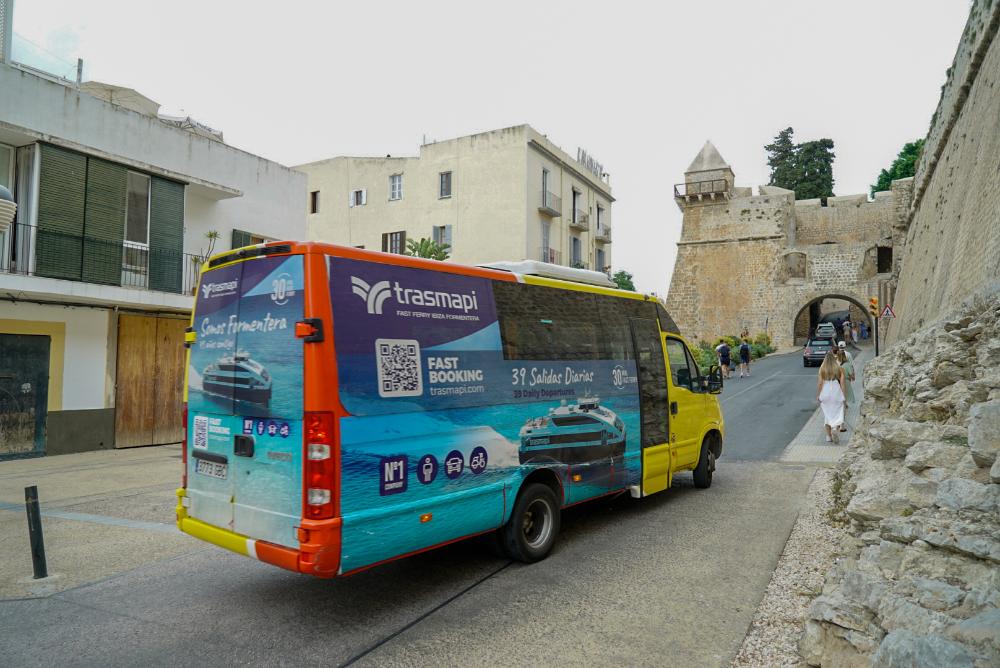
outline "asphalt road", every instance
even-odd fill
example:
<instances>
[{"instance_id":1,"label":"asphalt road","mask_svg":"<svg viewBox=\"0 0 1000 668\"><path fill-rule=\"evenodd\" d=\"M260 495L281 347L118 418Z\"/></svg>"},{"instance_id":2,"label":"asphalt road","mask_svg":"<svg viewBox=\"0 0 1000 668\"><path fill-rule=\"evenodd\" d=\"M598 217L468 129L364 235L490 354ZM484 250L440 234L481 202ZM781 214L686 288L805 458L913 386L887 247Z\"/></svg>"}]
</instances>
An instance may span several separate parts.
<instances>
[{"instance_id":1,"label":"asphalt road","mask_svg":"<svg viewBox=\"0 0 1000 668\"><path fill-rule=\"evenodd\" d=\"M688 474L681 474L670 491L637 501L624 496L566 510L559 542L548 560L528 567L493 556L481 542L468 541L376 568L345 579L324 581L290 573L194 541L179 555L171 534L113 527L119 543L113 554L143 551L141 565L119 568L109 577L42 598L0 601L0 665L353 665L364 666L463 665L634 665L723 666L735 655L791 529L815 468L774 462L814 409L815 369L802 369L800 357L786 354L756 363L749 379L729 381L721 395L727 424L726 450L710 490L695 490ZM92 495L76 510L161 523L173 500L169 485L136 497L107 494ZM177 470L173 459L162 465Z\"/></svg>"}]
</instances>

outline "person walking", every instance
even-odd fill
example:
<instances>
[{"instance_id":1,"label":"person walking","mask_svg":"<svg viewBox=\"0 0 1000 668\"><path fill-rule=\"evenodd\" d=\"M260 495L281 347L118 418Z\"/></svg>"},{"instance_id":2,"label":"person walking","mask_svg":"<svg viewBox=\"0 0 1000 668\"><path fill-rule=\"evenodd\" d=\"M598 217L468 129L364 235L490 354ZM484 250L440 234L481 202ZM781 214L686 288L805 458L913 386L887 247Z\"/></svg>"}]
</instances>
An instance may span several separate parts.
<instances>
[{"instance_id":1,"label":"person walking","mask_svg":"<svg viewBox=\"0 0 1000 668\"><path fill-rule=\"evenodd\" d=\"M852 338L853 345L857 345L859 338L859 326L857 322L853 322L852 325L852 333L851 331Z\"/></svg>"},{"instance_id":2,"label":"person walking","mask_svg":"<svg viewBox=\"0 0 1000 668\"><path fill-rule=\"evenodd\" d=\"M731 351L730 347L725 340L720 339L720 343L716 348L717 354L724 378L727 379L730 377Z\"/></svg>"},{"instance_id":3,"label":"person walking","mask_svg":"<svg viewBox=\"0 0 1000 668\"><path fill-rule=\"evenodd\" d=\"M851 341L851 323L849 318L842 323L842 341L847 342Z\"/></svg>"},{"instance_id":4,"label":"person walking","mask_svg":"<svg viewBox=\"0 0 1000 668\"><path fill-rule=\"evenodd\" d=\"M851 384L855 379L855 372L853 356L847 350L843 342L839 346L836 355L844 375L845 401L845 413L848 409L849 405L855 402L853 388ZM841 424L840 428L840 432L847 432L846 424Z\"/></svg>"},{"instance_id":5,"label":"person walking","mask_svg":"<svg viewBox=\"0 0 1000 668\"><path fill-rule=\"evenodd\" d=\"M819 402L824 415L824 424L827 442L839 443L839 429L844 421L844 405L845 399L844 372L838 363L835 354L831 351L826 353L818 374L817 389L817 401Z\"/></svg>"},{"instance_id":6,"label":"person walking","mask_svg":"<svg viewBox=\"0 0 1000 668\"><path fill-rule=\"evenodd\" d=\"M740 365L740 378L743 378L745 374L748 378L750 374L751 347L748 340L744 338L739 347Z\"/></svg>"},{"instance_id":7,"label":"person walking","mask_svg":"<svg viewBox=\"0 0 1000 668\"><path fill-rule=\"evenodd\" d=\"M863 321L860 325L860 332L862 340L868 340L868 328L866 323Z\"/></svg>"}]
</instances>

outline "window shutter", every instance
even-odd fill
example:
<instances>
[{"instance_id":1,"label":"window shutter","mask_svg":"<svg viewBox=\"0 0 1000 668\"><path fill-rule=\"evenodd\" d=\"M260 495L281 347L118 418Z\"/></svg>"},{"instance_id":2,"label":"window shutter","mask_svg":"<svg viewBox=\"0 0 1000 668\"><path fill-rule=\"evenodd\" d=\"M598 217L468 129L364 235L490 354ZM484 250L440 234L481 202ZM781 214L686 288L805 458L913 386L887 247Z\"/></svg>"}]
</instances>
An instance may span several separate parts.
<instances>
[{"instance_id":1,"label":"window shutter","mask_svg":"<svg viewBox=\"0 0 1000 668\"><path fill-rule=\"evenodd\" d=\"M124 166L92 157L88 158L82 270L82 280L93 283L120 285L122 279L124 230L126 222L127 170Z\"/></svg>"},{"instance_id":2,"label":"window shutter","mask_svg":"<svg viewBox=\"0 0 1000 668\"><path fill-rule=\"evenodd\" d=\"M355 192L350 190L349 195L349 208L353 208L354 206L355 196Z\"/></svg>"},{"instance_id":3,"label":"window shutter","mask_svg":"<svg viewBox=\"0 0 1000 668\"><path fill-rule=\"evenodd\" d=\"M443 228L443 239L442 243L450 248L452 247L452 225L445 225Z\"/></svg>"},{"instance_id":4,"label":"window shutter","mask_svg":"<svg viewBox=\"0 0 1000 668\"><path fill-rule=\"evenodd\" d=\"M182 281L185 272L183 250L184 205L185 188L183 184L156 177L152 177L150 188L149 253L149 289L178 293L183 291Z\"/></svg>"},{"instance_id":5,"label":"window shutter","mask_svg":"<svg viewBox=\"0 0 1000 668\"><path fill-rule=\"evenodd\" d=\"M362 189L361 192L361 203L362 205L366 205L366 189Z\"/></svg>"},{"instance_id":6,"label":"window shutter","mask_svg":"<svg viewBox=\"0 0 1000 668\"><path fill-rule=\"evenodd\" d=\"M406 232L404 231L399 233L399 254L405 254L407 246L406 243Z\"/></svg>"},{"instance_id":7,"label":"window shutter","mask_svg":"<svg viewBox=\"0 0 1000 668\"><path fill-rule=\"evenodd\" d=\"M388 252L389 246L389 234L383 232L382 239L381 248L382 252Z\"/></svg>"},{"instance_id":8,"label":"window shutter","mask_svg":"<svg viewBox=\"0 0 1000 668\"><path fill-rule=\"evenodd\" d=\"M85 155L41 143L40 154L35 264L37 275L47 277L80 280L82 273L83 238L85 214L87 160Z\"/></svg>"},{"instance_id":9,"label":"window shutter","mask_svg":"<svg viewBox=\"0 0 1000 668\"><path fill-rule=\"evenodd\" d=\"M252 245L252 242L250 233L233 228L232 233L231 248L236 249L245 246Z\"/></svg>"}]
</instances>

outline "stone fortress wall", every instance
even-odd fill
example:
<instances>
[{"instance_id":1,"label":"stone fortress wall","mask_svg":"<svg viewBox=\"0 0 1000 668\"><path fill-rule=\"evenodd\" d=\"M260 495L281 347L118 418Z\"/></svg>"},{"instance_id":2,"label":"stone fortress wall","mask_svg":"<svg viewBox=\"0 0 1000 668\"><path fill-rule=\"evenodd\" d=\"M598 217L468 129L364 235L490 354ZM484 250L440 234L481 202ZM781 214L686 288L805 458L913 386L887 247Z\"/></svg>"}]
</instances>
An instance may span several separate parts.
<instances>
[{"instance_id":1,"label":"stone fortress wall","mask_svg":"<svg viewBox=\"0 0 1000 668\"><path fill-rule=\"evenodd\" d=\"M675 199L683 214L683 228L667 301L669 311L690 341L715 340L719 335L738 334L745 326L752 334L767 330L778 348L786 348L800 342L808 330L808 306L830 296L853 302L855 315L864 313L869 296L889 297L893 267L890 250L902 242L900 220L912 186L911 178L894 182L891 191L881 192L870 202L865 194L796 201L793 192L772 186L760 186L755 196L751 188L734 186L734 172L709 142L688 169ZM885 249L879 265L879 247Z\"/></svg>"},{"instance_id":2,"label":"stone fortress wall","mask_svg":"<svg viewBox=\"0 0 1000 668\"><path fill-rule=\"evenodd\" d=\"M935 320L1000 276L1000 97L1000 40L997 35L1000 24L1000 0L975 0L970 9L970 15L951 67L914 177L913 195L899 224L906 234L905 247L897 273L898 288L894 306L898 319L888 327L888 343L896 342Z\"/></svg>"}]
</instances>

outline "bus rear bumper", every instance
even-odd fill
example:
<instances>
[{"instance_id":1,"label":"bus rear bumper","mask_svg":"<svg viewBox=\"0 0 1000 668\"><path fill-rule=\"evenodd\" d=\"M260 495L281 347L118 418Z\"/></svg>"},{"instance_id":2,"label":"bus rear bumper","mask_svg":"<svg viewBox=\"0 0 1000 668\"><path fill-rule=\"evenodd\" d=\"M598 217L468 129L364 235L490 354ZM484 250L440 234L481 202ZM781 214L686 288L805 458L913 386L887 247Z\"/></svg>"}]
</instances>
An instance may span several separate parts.
<instances>
[{"instance_id":1,"label":"bus rear bumper","mask_svg":"<svg viewBox=\"0 0 1000 668\"><path fill-rule=\"evenodd\" d=\"M189 516L187 511L185 490L181 487L177 492L178 502L176 507L177 525L181 531L196 538L234 552L292 571L325 578L335 577L339 574L341 523L340 517L327 520L303 520L296 531L301 546L298 550L245 536L207 523Z\"/></svg>"}]
</instances>

